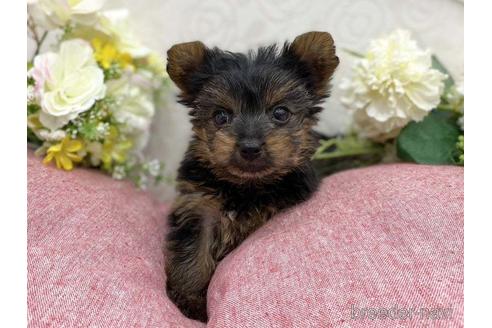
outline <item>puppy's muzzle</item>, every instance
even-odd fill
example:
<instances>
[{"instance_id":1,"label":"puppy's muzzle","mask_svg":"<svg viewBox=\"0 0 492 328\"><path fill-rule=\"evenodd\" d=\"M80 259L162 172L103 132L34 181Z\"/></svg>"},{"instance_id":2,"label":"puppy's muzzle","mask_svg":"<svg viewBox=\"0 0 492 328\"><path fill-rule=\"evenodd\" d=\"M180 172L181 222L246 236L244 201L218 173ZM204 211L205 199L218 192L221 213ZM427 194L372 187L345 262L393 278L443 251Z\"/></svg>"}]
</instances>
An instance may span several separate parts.
<instances>
[{"instance_id":1,"label":"puppy's muzzle","mask_svg":"<svg viewBox=\"0 0 492 328\"><path fill-rule=\"evenodd\" d=\"M243 159L248 161L252 161L260 157L262 153L263 143L258 139L244 139L246 140L241 140L238 145L240 154Z\"/></svg>"}]
</instances>

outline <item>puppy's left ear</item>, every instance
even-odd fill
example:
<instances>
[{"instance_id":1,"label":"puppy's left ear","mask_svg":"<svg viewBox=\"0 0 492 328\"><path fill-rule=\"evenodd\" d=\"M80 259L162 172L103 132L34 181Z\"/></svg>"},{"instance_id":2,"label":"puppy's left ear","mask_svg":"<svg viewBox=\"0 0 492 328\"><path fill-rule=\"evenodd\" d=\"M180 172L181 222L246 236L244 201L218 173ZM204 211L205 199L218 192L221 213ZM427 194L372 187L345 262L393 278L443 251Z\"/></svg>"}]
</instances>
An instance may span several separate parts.
<instances>
[{"instance_id":1,"label":"puppy's left ear","mask_svg":"<svg viewBox=\"0 0 492 328\"><path fill-rule=\"evenodd\" d=\"M287 50L289 54L294 56L297 60L303 64L304 68L308 70L307 74L309 75L312 82L313 91L318 95L322 96L326 93L330 79L339 63L339 59L336 55L336 49L332 36L326 32L308 32L297 37L290 45Z\"/></svg>"}]
</instances>

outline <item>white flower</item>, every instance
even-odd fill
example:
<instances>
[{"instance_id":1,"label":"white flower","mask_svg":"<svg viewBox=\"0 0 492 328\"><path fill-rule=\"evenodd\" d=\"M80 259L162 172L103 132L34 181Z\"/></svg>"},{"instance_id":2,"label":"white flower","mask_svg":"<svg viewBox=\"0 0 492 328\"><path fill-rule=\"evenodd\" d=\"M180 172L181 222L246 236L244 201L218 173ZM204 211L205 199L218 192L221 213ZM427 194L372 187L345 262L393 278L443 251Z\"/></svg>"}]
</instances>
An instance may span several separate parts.
<instances>
[{"instance_id":1,"label":"white flower","mask_svg":"<svg viewBox=\"0 0 492 328\"><path fill-rule=\"evenodd\" d=\"M54 141L59 141L65 138L66 134L66 132L62 130L57 130L51 131L43 129L38 132L40 139L53 142Z\"/></svg>"},{"instance_id":2,"label":"white flower","mask_svg":"<svg viewBox=\"0 0 492 328\"><path fill-rule=\"evenodd\" d=\"M150 175L154 177L158 176L160 172L161 167L160 163L157 159L153 159L144 165Z\"/></svg>"},{"instance_id":3,"label":"white flower","mask_svg":"<svg viewBox=\"0 0 492 328\"><path fill-rule=\"evenodd\" d=\"M135 37L131 29L128 21L129 13L127 9L119 9L117 10L111 10L105 11L99 14L99 20L96 29L110 37L112 41L114 41L115 45L120 52L129 54L133 57L138 58L147 56L150 52L150 50L142 45Z\"/></svg>"},{"instance_id":4,"label":"white flower","mask_svg":"<svg viewBox=\"0 0 492 328\"><path fill-rule=\"evenodd\" d=\"M126 177L126 172L125 167L120 165L116 165L113 170L112 177L115 179L120 180Z\"/></svg>"},{"instance_id":5,"label":"white flower","mask_svg":"<svg viewBox=\"0 0 492 328\"><path fill-rule=\"evenodd\" d=\"M37 0L28 2L30 12L38 24L45 28L50 29L65 26L70 21L88 25L96 23L97 17L97 13L103 6L106 0Z\"/></svg>"},{"instance_id":6,"label":"white flower","mask_svg":"<svg viewBox=\"0 0 492 328\"><path fill-rule=\"evenodd\" d=\"M35 91L34 86L30 85L28 85L27 88L27 103L29 104L35 102L36 97L35 96Z\"/></svg>"},{"instance_id":7,"label":"white flower","mask_svg":"<svg viewBox=\"0 0 492 328\"><path fill-rule=\"evenodd\" d=\"M135 144L134 146L136 151L142 150L146 145L148 140L150 127L155 111L155 107L153 101L152 89L147 89L136 84L135 79L139 79L135 74L132 81L128 75L124 75L123 77L117 80L108 81L108 95L112 96L116 101L116 105L111 107L113 115L117 122L125 125L121 128L124 133L132 136Z\"/></svg>"},{"instance_id":8,"label":"white flower","mask_svg":"<svg viewBox=\"0 0 492 328\"><path fill-rule=\"evenodd\" d=\"M456 89L459 94L464 95L464 78L462 75L459 80L456 83Z\"/></svg>"},{"instance_id":9,"label":"white flower","mask_svg":"<svg viewBox=\"0 0 492 328\"><path fill-rule=\"evenodd\" d=\"M98 67L93 57L93 50L87 42L78 39L61 42L59 53L46 53L35 57L33 69L28 73L35 79L35 94L41 106L40 122L46 127L53 130L63 126L80 113L89 109L94 105L95 101L104 98L106 89L103 71Z\"/></svg>"},{"instance_id":10,"label":"white flower","mask_svg":"<svg viewBox=\"0 0 492 328\"><path fill-rule=\"evenodd\" d=\"M354 122L356 130L362 136L382 141L397 135L400 129L411 121L420 121L434 108L439 104L444 85L446 75L431 67L431 55L429 51L420 50L408 31L397 30L388 37L372 41L366 56L356 61L353 71L354 75L351 80L345 79L340 86L345 93L341 100L344 105L354 112Z\"/></svg>"},{"instance_id":11,"label":"white flower","mask_svg":"<svg viewBox=\"0 0 492 328\"><path fill-rule=\"evenodd\" d=\"M458 117L457 123L461 130L464 131L464 115L462 116L459 118Z\"/></svg>"},{"instance_id":12,"label":"white flower","mask_svg":"<svg viewBox=\"0 0 492 328\"><path fill-rule=\"evenodd\" d=\"M145 174L141 173L137 179L137 185L140 189L145 190L148 188L149 179Z\"/></svg>"},{"instance_id":13,"label":"white flower","mask_svg":"<svg viewBox=\"0 0 492 328\"><path fill-rule=\"evenodd\" d=\"M154 52L151 52L148 56L147 58L149 66L151 69L157 76L162 77L168 77L168 75L165 62L163 57L158 54Z\"/></svg>"},{"instance_id":14,"label":"white flower","mask_svg":"<svg viewBox=\"0 0 492 328\"><path fill-rule=\"evenodd\" d=\"M109 132L109 130L110 126L108 122L99 122L96 128L97 135L101 137L105 137Z\"/></svg>"},{"instance_id":15,"label":"white flower","mask_svg":"<svg viewBox=\"0 0 492 328\"><path fill-rule=\"evenodd\" d=\"M464 80L465 79L461 78L456 85L456 88L457 92L464 96ZM457 120L457 123L461 130L464 131L464 107L461 108L461 112L462 116Z\"/></svg>"},{"instance_id":16,"label":"white flower","mask_svg":"<svg viewBox=\"0 0 492 328\"><path fill-rule=\"evenodd\" d=\"M90 155L90 160L92 165L94 166L98 166L101 162L102 155L103 149L103 145L99 142L91 142L86 145L86 150Z\"/></svg>"}]
</instances>

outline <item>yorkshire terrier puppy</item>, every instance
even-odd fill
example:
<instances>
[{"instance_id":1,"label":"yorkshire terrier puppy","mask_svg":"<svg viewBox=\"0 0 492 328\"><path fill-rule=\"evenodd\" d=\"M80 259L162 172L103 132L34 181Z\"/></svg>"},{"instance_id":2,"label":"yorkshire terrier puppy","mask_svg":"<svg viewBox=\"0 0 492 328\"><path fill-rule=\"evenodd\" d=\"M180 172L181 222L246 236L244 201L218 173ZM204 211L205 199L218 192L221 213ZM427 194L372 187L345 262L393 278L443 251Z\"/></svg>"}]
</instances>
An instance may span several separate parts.
<instances>
[{"instance_id":1,"label":"yorkshire terrier puppy","mask_svg":"<svg viewBox=\"0 0 492 328\"><path fill-rule=\"evenodd\" d=\"M168 52L167 70L171 78L181 91L180 102L189 107L194 134L178 173L178 196L169 215L169 232L167 238L166 253L167 294L187 317L203 321L207 321L206 300L208 284L218 263L248 236L281 210L305 201L317 189L318 179L310 162L317 143L313 127L321 110L320 105L328 95L330 80L339 62L331 34L324 32L310 32L299 36L291 43L286 43L280 50L275 46L261 48L246 55L207 47L199 41L174 45Z\"/></svg>"}]
</instances>

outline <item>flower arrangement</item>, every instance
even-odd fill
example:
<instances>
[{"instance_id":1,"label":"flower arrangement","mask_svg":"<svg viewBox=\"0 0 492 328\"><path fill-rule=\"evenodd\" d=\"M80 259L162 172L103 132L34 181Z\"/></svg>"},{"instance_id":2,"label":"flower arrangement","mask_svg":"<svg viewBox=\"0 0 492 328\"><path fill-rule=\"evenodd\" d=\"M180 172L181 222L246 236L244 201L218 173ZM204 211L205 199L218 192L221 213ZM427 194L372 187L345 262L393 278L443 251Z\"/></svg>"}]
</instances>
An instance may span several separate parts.
<instances>
[{"instance_id":1,"label":"flower arrangement","mask_svg":"<svg viewBox=\"0 0 492 328\"><path fill-rule=\"evenodd\" d=\"M44 157L43 162L68 171L80 165L102 169L117 179L131 178L143 189L151 180L162 181L162 164L156 160L145 161L142 152L148 141L150 127L161 91L166 89L168 82L165 66L156 54L140 44L129 28L127 10L102 11L104 0L81 0L77 1L55 0L35 0L28 2L28 29L36 45L34 56L28 63L27 80L27 136L29 144L36 148L36 154ZM40 52L48 37L55 39L46 52Z\"/></svg>"},{"instance_id":2,"label":"flower arrangement","mask_svg":"<svg viewBox=\"0 0 492 328\"><path fill-rule=\"evenodd\" d=\"M325 173L337 171L344 160L350 166L360 166L380 162L407 161L426 164L447 164L464 165L464 98L463 87L457 85L451 75L430 51L420 49L408 31L398 30L388 36L372 41L366 54L349 51L355 58L351 77L343 80L340 85L343 95L340 102L353 114L353 130L345 136L321 141L321 145L314 156L314 160L321 161L320 165Z\"/></svg>"}]
</instances>

